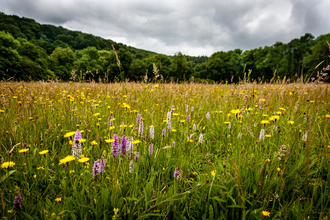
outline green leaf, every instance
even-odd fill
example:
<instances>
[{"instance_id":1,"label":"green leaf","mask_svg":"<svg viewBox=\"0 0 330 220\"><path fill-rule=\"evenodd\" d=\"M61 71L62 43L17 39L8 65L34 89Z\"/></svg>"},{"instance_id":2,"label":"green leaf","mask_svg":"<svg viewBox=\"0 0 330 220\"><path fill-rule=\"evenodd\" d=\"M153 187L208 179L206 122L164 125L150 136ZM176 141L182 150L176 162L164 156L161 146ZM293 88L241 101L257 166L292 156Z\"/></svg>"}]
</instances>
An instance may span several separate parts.
<instances>
[{"instance_id":1,"label":"green leaf","mask_svg":"<svg viewBox=\"0 0 330 220\"><path fill-rule=\"evenodd\" d=\"M16 172L16 170L12 170L10 171L5 175L1 178L0 183L1 183L11 175Z\"/></svg>"}]
</instances>

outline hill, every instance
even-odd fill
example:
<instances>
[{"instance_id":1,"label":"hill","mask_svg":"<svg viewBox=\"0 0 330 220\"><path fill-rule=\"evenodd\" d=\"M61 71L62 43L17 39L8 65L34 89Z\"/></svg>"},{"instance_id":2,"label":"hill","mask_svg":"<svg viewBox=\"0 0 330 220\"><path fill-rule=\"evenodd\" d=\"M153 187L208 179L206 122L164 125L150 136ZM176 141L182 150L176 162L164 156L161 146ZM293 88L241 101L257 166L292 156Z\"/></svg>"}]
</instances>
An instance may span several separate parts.
<instances>
[{"instance_id":1,"label":"hill","mask_svg":"<svg viewBox=\"0 0 330 220\"><path fill-rule=\"evenodd\" d=\"M90 81L101 81L106 82L129 79L135 81L143 80L147 74L148 80L161 79L165 80L182 81L192 79L196 81L223 82L237 82L247 76L247 71L251 80L268 81L275 78L279 79L288 78L295 80L301 77L305 79L316 76L317 72L330 65L329 50L330 34L322 35L316 38L308 33L287 43L277 42L271 46L267 46L244 51L237 49L225 52L221 51L215 52L211 57L201 56L196 57L184 55L179 52L171 56L132 47L93 35L45 24L40 24L33 19L21 17L14 15L7 15L0 12L0 78L4 80L11 78L18 80L39 80L56 79L65 81L69 80Z\"/></svg>"}]
</instances>

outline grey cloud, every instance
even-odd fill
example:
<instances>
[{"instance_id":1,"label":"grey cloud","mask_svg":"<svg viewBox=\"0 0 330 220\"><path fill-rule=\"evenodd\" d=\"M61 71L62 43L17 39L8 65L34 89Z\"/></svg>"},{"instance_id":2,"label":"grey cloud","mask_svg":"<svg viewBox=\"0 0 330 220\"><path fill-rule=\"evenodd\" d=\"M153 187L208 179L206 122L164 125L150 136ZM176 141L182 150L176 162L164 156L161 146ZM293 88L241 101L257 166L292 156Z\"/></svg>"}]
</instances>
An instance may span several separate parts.
<instances>
[{"instance_id":1,"label":"grey cloud","mask_svg":"<svg viewBox=\"0 0 330 220\"><path fill-rule=\"evenodd\" d=\"M277 41L287 42L308 32L314 34L325 34L329 28L329 15L325 12L325 8L330 6L328 1L322 0L317 2L308 0L280 0L276 1L260 0L239 0L223 1L211 0L207 1L189 0L160 2L148 0L142 0L136 1L132 0L126 1L115 0L111 1L103 0L96 1L82 0L50 0L46 1L40 0L15 0L7 1L1 0L0 5L5 13L34 18L37 22L59 25L73 30L77 30L112 39L117 39L126 44L140 48L171 55L179 51L192 55L210 55L214 52L221 50L227 51L239 48L246 50L273 44Z\"/></svg>"}]
</instances>

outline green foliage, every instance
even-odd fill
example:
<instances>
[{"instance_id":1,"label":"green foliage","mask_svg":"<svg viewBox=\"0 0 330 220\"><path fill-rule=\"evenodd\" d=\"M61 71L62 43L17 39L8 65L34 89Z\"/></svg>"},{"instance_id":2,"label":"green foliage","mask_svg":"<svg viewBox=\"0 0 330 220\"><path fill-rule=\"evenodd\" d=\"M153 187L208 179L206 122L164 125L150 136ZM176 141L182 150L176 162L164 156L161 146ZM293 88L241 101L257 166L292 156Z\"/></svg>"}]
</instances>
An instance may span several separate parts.
<instances>
[{"instance_id":1,"label":"green foliage","mask_svg":"<svg viewBox=\"0 0 330 220\"><path fill-rule=\"evenodd\" d=\"M57 47L52 53L50 56L50 58L52 61L54 65L52 70L53 70L56 76L63 80L69 80L71 76L71 69L75 60L75 54L69 47L65 48Z\"/></svg>"},{"instance_id":2,"label":"green foliage","mask_svg":"<svg viewBox=\"0 0 330 220\"><path fill-rule=\"evenodd\" d=\"M17 50L20 44L19 41L15 40L13 36L10 34L3 31L0 31L0 75L1 79L9 79L7 78L14 77L18 72L19 74L19 69L21 64L20 62L20 58L21 58Z\"/></svg>"}]
</instances>

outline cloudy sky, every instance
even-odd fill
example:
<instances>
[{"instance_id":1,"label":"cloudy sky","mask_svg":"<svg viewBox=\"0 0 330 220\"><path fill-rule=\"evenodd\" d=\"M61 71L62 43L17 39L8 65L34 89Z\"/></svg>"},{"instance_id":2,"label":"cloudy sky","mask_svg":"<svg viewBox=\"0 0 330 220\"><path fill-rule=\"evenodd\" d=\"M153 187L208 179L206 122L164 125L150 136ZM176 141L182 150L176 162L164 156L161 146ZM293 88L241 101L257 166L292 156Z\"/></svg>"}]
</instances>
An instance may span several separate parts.
<instances>
[{"instance_id":1,"label":"cloudy sky","mask_svg":"<svg viewBox=\"0 0 330 220\"><path fill-rule=\"evenodd\" d=\"M307 33L311 33L316 37L330 32L330 0L324 0L197 0L168 0L164 1L148 0L0 0L0 11L5 13L32 18L43 24L50 24L89 33L139 48L170 55L180 51L185 54L192 55L210 55L217 51L226 51L238 48L244 50L273 45L277 40L286 43Z\"/></svg>"}]
</instances>

